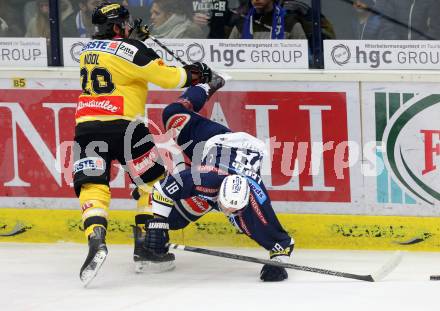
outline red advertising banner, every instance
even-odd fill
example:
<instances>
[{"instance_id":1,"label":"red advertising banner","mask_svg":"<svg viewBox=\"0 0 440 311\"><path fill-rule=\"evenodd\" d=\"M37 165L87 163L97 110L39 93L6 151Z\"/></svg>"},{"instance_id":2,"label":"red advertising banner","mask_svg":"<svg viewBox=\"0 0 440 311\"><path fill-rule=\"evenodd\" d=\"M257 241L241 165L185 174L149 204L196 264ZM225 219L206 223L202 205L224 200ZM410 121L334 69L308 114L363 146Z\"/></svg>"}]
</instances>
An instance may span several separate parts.
<instances>
[{"instance_id":1,"label":"red advertising banner","mask_svg":"<svg viewBox=\"0 0 440 311\"><path fill-rule=\"evenodd\" d=\"M264 181L274 201L333 202L351 202L350 169L344 164L348 158L348 119L347 96L346 92L330 91L325 92L311 91L304 92L272 91L224 91L214 95L201 114L230 127L234 131L244 131L256 136L266 142L270 147L270 153L263 166ZM74 132L74 117L79 90L31 90L1 89L0 94L0 197L59 198L75 198L71 183L71 148ZM163 131L161 116L162 108L177 98L180 92L172 91L150 91L147 108L151 132ZM115 166L112 198L128 198L130 180L128 176L122 177Z\"/></svg>"}]
</instances>

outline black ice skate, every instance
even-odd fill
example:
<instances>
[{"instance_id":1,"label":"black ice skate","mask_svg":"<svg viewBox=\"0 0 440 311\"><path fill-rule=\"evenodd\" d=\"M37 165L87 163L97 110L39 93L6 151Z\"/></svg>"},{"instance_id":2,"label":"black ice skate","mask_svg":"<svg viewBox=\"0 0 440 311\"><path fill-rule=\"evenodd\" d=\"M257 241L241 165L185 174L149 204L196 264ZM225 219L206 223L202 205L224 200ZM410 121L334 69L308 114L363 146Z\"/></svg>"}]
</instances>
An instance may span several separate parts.
<instances>
[{"instance_id":1,"label":"black ice skate","mask_svg":"<svg viewBox=\"0 0 440 311\"><path fill-rule=\"evenodd\" d=\"M136 225L137 226L133 226L134 248L133 258L135 266L134 265L136 274L137 273L141 273L148 269L149 263L147 259L147 253L144 247L145 240L146 236L146 233L140 226Z\"/></svg>"},{"instance_id":2,"label":"black ice skate","mask_svg":"<svg viewBox=\"0 0 440 311\"><path fill-rule=\"evenodd\" d=\"M90 234L88 242L89 247L89 251L86 259L80 271L80 278L83 283L85 287L94 279L98 272L101 266L105 260L108 252L105 242L106 229L100 226L94 228L92 233Z\"/></svg>"},{"instance_id":3,"label":"black ice skate","mask_svg":"<svg viewBox=\"0 0 440 311\"><path fill-rule=\"evenodd\" d=\"M145 251L144 246L146 235L145 224L149 219L153 219L153 215L144 214L140 214L135 216L135 224L136 225L132 226L133 231L134 245L133 259L135 263L142 260L146 255ZM134 191L131 193L133 197L133 195Z\"/></svg>"},{"instance_id":4,"label":"black ice skate","mask_svg":"<svg viewBox=\"0 0 440 311\"><path fill-rule=\"evenodd\" d=\"M135 267L135 272L139 273L146 272L162 272L174 269L175 265L174 262L175 258L174 254L168 252L167 244L169 241L168 230L169 226L166 220L158 219L149 219L146 224L147 230L146 235L138 226L134 227L135 251L134 255Z\"/></svg>"}]
</instances>

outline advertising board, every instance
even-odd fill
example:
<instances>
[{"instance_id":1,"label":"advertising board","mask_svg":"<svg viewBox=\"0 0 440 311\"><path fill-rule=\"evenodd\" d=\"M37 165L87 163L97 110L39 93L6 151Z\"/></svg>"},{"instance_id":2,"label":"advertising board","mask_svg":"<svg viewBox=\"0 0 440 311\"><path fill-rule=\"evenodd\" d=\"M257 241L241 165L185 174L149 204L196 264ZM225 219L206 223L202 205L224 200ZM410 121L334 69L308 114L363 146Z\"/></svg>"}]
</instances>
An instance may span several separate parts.
<instances>
[{"instance_id":1,"label":"advertising board","mask_svg":"<svg viewBox=\"0 0 440 311\"><path fill-rule=\"evenodd\" d=\"M48 65L47 58L47 47L45 38L1 38L0 43L0 67L7 67L45 67Z\"/></svg>"},{"instance_id":2,"label":"advertising board","mask_svg":"<svg viewBox=\"0 0 440 311\"><path fill-rule=\"evenodd\" d=\"M431 216L440 216L440 124L440 89L437 84L383 83L364 83L362 88L363 116L363 136L364 142L375 142L376 162L377 173L369 177L365 177L367 205L372 206L373 213L382 213L398 215Z\"/></svg>"},{"instance_id":3,"label":"advertising board","mask_svg":"<svg viewBox=\"0 0 440 311\"><path fill-rule=\"evenodd\" d=\"M240 69L253 68L286 69L308 69L308 45L307 40L239 40L179 39L160 39L160 41L176 55L188 63L199 62L203 62L217 69ZM78 66L81 50L90 39L82 38L63 38L63 44L64 66ZM170 65L182 65L156 43L151 40L146 40L145 44L154 50L163 59Z\"/></svg>"},{"instance_id":4,"label":"advertising board","mask_svg":"<svg viewBox=\"0 0 440 311\"><path fill-rule=\"evenodd\" d=\"M407 40L403 41L387 40L383 41L367 40L324 40L324 55L325 69L346 70L355 69L372 70L370 69L399 70L409 69L430 70L440 69L440 41L423 41Z\"/></svg>"},{"instance_id":5,"label":"advertising board","mask_svg":"<svg viewBox=\"0 0 440 311\"><path fill-rule=\"evenodd\" d=\"M264 159L262 169L263 179L277 208L282 211L303 213L320 211L324 212L355 213L352 203L359 203L360 182L357 161L350 161L351 146L347 142L360 142L359 104L355 102L358 95L355 83L344 83L318 84L279 82L232 82L228 87L214 95L204 109L202 114L229 127L235 131L244 131L254 135L266 142L270 155ZM74 133L74 116L78 94L77 81L63 82L27 79L28 89L0 89L0 147L1 153L0 198L4 204L12 206L39 206L59 208L76 207L76 202L72 187L72 164L71 149ZM161 111L169 103L173 102L181 92L152 89L149 94L146 110L150 129L154 134L162 134ZM111 182L113 199L128 199L130 191L130 180L117 165ZM117 204L118 208L131 208L124 204ZM360 158L359 147L353 156ZM172 154L175 161L181 155ZM299 205L292 202L304 202Z\"/></svg>"}]
</instances>

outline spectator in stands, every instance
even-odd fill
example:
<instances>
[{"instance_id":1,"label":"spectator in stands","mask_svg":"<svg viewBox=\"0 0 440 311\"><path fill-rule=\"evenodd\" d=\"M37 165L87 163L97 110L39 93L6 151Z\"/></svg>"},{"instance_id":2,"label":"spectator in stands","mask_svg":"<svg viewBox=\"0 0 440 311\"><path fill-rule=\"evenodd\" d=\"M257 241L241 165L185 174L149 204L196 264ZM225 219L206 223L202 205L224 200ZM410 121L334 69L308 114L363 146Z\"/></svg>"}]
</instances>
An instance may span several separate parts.
<instances>
[{"instance_id":1,"label":"spectator in stands","mask_svg":"<svg viewBox=\"0 0 440 311\"><path fill-rule=\"evenodd\" d=\"M152 4L154 0L124 0L121 4L128 8L129 11L131 16L132 20L139 18L143 19L143 24L149 24L151 23L150 16L150 12ZM183 1L181 0L176 0L179 1Z\"/></svg>"},{"instance_id":2,"label":"spectator in stands","mask_svg":"<svg viewBox=\"0 0 440 311\"><path fill-rule=\"evenodd\" d=\"M230 38L255 39L306 39L306 36L302 26L296 17L291 14L287 14L285 10L274 0L251 0L252 6L243 21L234 27L230 35Z\"/></svg>"},{"instance_id":3,"label":"spectator in stands","mask_svg":"<svg viewBox=\"0 0 440 311\"><path fill-rule=\"evenodd\" d=\"M77 32L75 24L75 14L74 9L70 0L61 0L59 1L60 21L61 35L64 37L77 37Z\"/></svg>"},{"instance_id":4,"label":"spectator in stands","mask_svg":"<svg viewBox=\"0 0 440 311\"><path fill-rule=\"evenodd\" d=\"M280 5L286 10L288 14L294 15L298 20L303 28L307 38L309 41L309 46L312 47L313 23L312 15L313 15L311 6L301 1L295 0L280 0ZM336 39L335 31L331 22L322 13L320 17L321 27L321 35L323 40L332 39Z\"/></svg>"},{"instance_id":5,"label":"spectator in stands","mask_svg":"<svg viewBox=\"0 0 440 311\"><path fill-rule=\"evenodd\" d=\"M102 1L100 0L79 0L79 11L76 16L75 20L76 24L77 34L79 37L90 38L95 32L91 17L94 10Z\"/></svg>"},{"instance_id":6,"label":"spectator in stands","mask_svg":"<svg viewBox=\"0 0 440 311\"><path fill-rule=\"evenodd\" d=\"M0 37L20 37L25 33L22 31L23 27L19 23L20 17L19 19L18 11L13 8L8 0L0 0Z\"/></svg>"},{"instance_id":7,"label":"spectator in stands","mask_svg":"<svg viewBox=\"0 0 440 311\"><path fill-rule=\"evenodd\" d=\"M237 26L241 24L244 17L245 18L246 17L251 7L250 0L238 0L238 4L235 8L230 10L233 13L230 19L229 24L230 27L234 28L234 26ZM230 35L230 30L229 33Z\"/></svg>"},{"instance_id":8,"label":"spectator in stands","mask_svg":"<svg viewBox=\"0 0 440 311\"><path fill-rule=\"evenodd\" d=\"M352 27L353 17L354 17L353 10L353 4L354 0L321 0L321 12L323 16L325 16L327 27L330 26L332 29L333 37L342 40L346 40L353 39L354 36ZM310 4L312 1L301 0ZM306 34L308 34L308 30L303 26L305 30ZM323 20L321 16L321 22L323 25ZM307 19L311 20L312 16ZM322 30L324 28L322 25Z\"/></svg>"},{"instance_id":9,"label":"spectator in stands","mask_svg":"<svg viewBox=\"0 0 440 311\"><path fill-rule=\"evenodd\" d=\"M30 20L28 24L25 36L28 37L39 37L50 38L49 14L49 0L38 0L36 2L37 6L37 10L36 14Z\"/></svg>"},{"instance_id":10,"label":"spectator in stands","mask_svg":"<svg viewBox=\"0 0 440 311\"><path fill-rule=\"evenodd\" d=\"M229 0L213 0L209 1L203 0L191 0L192 7L194 15L193 16L193 22L199 26L204 32L204 37L211 38L224 39L228 37L231 30L231 21L232 13L229 9Z\"/></svg>"},{"instance_id":11,"label":"spectator in stands","mask_svg":"<svg viewBox=\"0 0 440 311\"><path fill-rule=\"evenodd\" d=\"M440 20L439 16L440 10L440 0L426 0L422 1L406 0L377 0L376 9L382 14L381 21L382 28L381 33L381 39L400 40L417 40L440 39Z\"/></svg>"},{"instance_id":12,"label":"spectator in stands","mask_svg":"<svg viewBox=\"0 0 440 311\"><path fill-rule=\"evenodd\" d=\"M375 40L379 38L381 30L380 26L381 20L380 16L369 10L374 8L376 0L355 0L353 3L353 8L355 9L357 17L353 22L353 28L356 40Z\"/></svg>"},{"instance_id":13,"label":"spectator in stands","mask_svg":"<svg viewBox=\"0 0 440 311\"><path fill-rule=\"evenodd\" d=\"M152 5L150 13L151 13L151 17L152 25L150 30L151 34L159 38L203 38L203 33L200 27L193 23L189 16L182 11L182 3L175 0L155 0Z\"/></svg>"}]
</instances>

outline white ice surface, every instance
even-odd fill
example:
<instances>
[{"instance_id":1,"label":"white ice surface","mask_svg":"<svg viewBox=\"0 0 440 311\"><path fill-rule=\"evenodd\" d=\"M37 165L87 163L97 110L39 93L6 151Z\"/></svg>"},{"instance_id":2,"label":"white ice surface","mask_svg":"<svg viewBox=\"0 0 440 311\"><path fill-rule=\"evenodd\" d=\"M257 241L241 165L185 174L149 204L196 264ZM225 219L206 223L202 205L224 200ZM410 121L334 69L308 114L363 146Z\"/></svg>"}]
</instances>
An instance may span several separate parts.
<instances>
[{"instance_id":1,"label":"white ice surface","mask_svg":"<svg viewBox=\"0 0 440 311\"><path fill-rule=\"evenodd\" d=\"M175 250L177 268L173 271L160 274L134 274L131 260L132 246L109 245L109 255L96 279L87 288L83 288L77 275L87 252L86 245L72 244L22 244L0 243L0 310L75 310L79 311L92 310L142 310L149 311L168 310L191 311L197 310L248 311L263 310L267 311L346 310L354 311L365 310L371 311L440 310L440 281L429 281L430 274L440 274L440 253L405 253L401 265L381 282L371 283L294 270L289 270L289 280L278 283L262 283L258 278L261 265L179 251ZM391 256L391 252L296 250L293 263L359 274L371 274ZM265 258L266 252L255 249L221 249L227 251Z\"/></svg>"}]
</instances>

